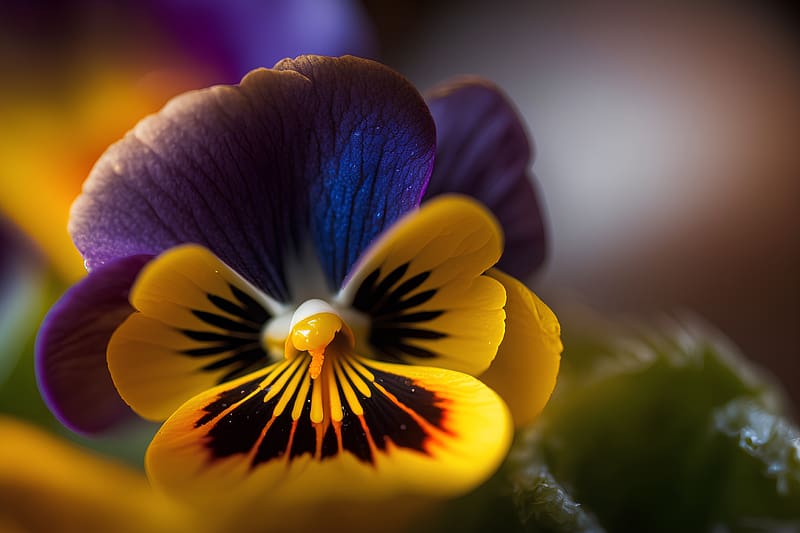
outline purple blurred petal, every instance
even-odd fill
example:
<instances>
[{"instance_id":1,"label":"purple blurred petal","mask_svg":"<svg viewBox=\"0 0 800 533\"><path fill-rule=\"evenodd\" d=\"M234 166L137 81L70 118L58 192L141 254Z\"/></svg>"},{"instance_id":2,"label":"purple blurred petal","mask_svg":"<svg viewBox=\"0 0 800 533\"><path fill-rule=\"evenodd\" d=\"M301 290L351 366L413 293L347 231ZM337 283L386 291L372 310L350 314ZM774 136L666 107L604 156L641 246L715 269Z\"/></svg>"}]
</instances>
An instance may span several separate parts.
<instances>
[{"instance_id":1,"label":"purple blurred petal","mask_svg":"<svg viewBox=\"0 0 800 533\"><path fill-rule=\"evenodd\" d=\"M465 78L446 83L435 88L428 94L428 104L437 127L437 143L436 162L425 199L442 193L455 192L466 194L476 198L485 204L499 220L505 233L505 250L498 267L516 277L523 278L532 273L542 262L545 256L546 242L542 216L529 167L533 154L523 125L516 111L500 90L489 82L474 78Z\"/></svg>"},{"instance_id":2,"label":"purple blurred petal","mask_svg":"<svg viewBox=\"0 0 800 533\"><path fill-rule=\"evenodd\" d=\"M120 259L96 269L80 282L69 289L49 312L40 330L36 344L36 368L39 387L47 404L60 421L77 432L86 433L97 433L135 415L119 396L112 382L106 361L106 346L115 329L133 310L128 301L128 292L138 273L152 257L139 255Z\"/></svg>"},{"instance_id":3,"label":"purple blurred petal","mask_svg":"<svg viewBox=\"0 0 800 533\"><path fill-rule=\"evenodd\" d=\"M198 243L208 248L233 269L276 299L287 300L285 264L289 251L300 249L310 239L316 246L331 287L338 287L347 271L375 236L419 201L432 169L435 139L433 123L422 98L408 82L392 70L371 61L349 57L341 58L308 57L280 63L275 70L256 70L245 78L239 86L220 86L175 97L160 113L146 118L121 141L110 147L96 164L72 210L70 231L90 270L127 255L156 254L180 243Z\"/></svg>"},{"instance_id":4,"label":"purple blurred petal","mask_svg":"<svg viewBox=\"0 0 800 533\"><path fill-rule=\"evenodd\" d=\"M38 250L34 247L33 243L22 234L17 226L10 221L0 212L0 283L15 272L23 262L28 263L32 265L41 261Z\"/></svg>"},{"instance_id":5,"label":"purple blurred petal","mask_svg":"<svg viewBox=\"0 0 800 533\"><path fill-rule=\"evenodd\" d=\"M168 33L176 36L189 56L196 57L205 64L213 64L226 78L221 81L234 82L254 68L272 65L280 59L305 54L314 54L334 56L349 54L372 58L375 48L375 38L361 4L353 0L237 0L151 0L149 4Z\"/></svg>"}]
</instances>

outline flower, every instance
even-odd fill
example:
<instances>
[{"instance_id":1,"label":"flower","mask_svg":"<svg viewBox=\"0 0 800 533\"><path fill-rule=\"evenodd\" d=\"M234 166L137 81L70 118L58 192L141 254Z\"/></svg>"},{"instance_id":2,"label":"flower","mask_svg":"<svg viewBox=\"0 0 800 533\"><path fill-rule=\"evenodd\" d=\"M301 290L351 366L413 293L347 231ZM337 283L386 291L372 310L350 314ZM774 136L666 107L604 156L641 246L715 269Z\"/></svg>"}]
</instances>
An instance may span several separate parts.
<instances>
[{"instance_id":1,"label":"flower","mask_svg":"<svg viewBox=\"0 0 800 533\"><path fill-rule=\"evenodd\" d=\"M502 258L502 230L492 213L476 200L446 191L472 192L494 210L514 245L501 260L517 273L531 271L530 257L541 257L541 220L526 169L530 154L525 134L511 107L493 86L467 79L436 91L429 104L439 127L441 164L434 168L435 124L423 99L403 77L383 66L364 59L305 56L250 73L239 86L220 86L179 96L109 149L96 164L71 212L70 231L90 271L51 311L36 343L41 388L53 411L69 426L85 432L101 431L127 417L129 409L116 398L117 392L141 417L165 422L148 449L146 463L151 482L178 499L228 518L266 519L275 512L355 501L384 500L410 494L447 497L469 490L492 474L506 454L515 424L527 423L541 410L554 387L561 347L557 319L521 282L493 267ZM427 190L441 194L419 205Z\"/></svg>"}]
</instances>

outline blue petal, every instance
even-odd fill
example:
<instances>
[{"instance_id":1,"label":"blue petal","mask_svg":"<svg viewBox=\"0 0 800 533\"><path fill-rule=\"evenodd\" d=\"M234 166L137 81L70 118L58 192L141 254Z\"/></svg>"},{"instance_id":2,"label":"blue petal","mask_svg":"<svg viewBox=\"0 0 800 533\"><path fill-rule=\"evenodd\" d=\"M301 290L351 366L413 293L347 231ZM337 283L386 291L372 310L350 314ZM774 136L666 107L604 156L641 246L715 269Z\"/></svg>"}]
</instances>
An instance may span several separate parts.
<instances>
[{"instance_id":1,"label":"blue petal","mask_svg":"<svg viewBox=\"0 0 800 533\"><path fill-rule=\"evenodd\" d=\"M316 247L331 289L336 289L356 259L380 231L418 203L431 172L435 140L433 122L421 96L404 78L380 64L356 58L303 57L279 63L274 70L255 70L237 87L218 87L186 94L173 100L161 112L146 119L100 158L73 208L70 230L90 269L127 255L156 254L184 242L203 245L260 289L280 301L289 299L285 268L292 253L311 241Z\"/></svg>"},{"instance_id":2,"label":"blue petal","mask_svg":"<svg viewBox=\"0 0 800 533\"><path fill-rule=\"evenodd\" d=\"M312 136L313 152L320 154L320 162L310 161L311 234L324 270L333 290L337 289L352 266L378 234L419 203L432 171L435 137L432 119L422 99L409 82L389 69L381 68L380 76L366 76L368 72L361 68L362 61L351 58L344 61L338 69L327 68L328 64L309 58L277 64L278 69L290 68L324 84L330 93L328 105L322 107L316 117L318 135ZM335 124L335 128L325 128L324 124ZM378 73L377 64L373 63L374 74Z\"/></svg>"}]
</instances>

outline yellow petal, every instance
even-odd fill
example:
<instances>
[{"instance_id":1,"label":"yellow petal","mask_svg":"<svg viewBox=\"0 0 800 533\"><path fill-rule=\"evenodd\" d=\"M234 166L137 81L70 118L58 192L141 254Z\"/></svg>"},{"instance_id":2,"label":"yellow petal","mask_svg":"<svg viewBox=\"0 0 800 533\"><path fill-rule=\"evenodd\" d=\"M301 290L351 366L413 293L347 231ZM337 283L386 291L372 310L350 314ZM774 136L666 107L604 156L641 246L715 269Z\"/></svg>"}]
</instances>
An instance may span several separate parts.
<instances>
[{"instance_id":1,"label":"yellow petal","mask_svg":"<svg viewBox=\"0 0 800 533\"><path fill-rule=\"evenodd\" d=\"M167 251L145 267L131 290L130 301L136 310L113 334L107 350L107 358L112 378L121 396L141 416L154 420L164 420L181 404L196 394L218 384L246 374L269 363L268 357L261 345L261 329L272 313L267 308L278 306L239 276L206 249L195 245L183 245Z\"/></svg>"},{"instance_id":2,"label":"yellow petal","mask_svg":"<svg viewBox=\"0 0 800 533\"><path fill-rule=\"evenodd\" d=\"M446 368L475 375L484 371L491 362L503 337L505 292L501 284L482 274L497 262L502 250L501 230L491 214L474 200L455 195L438 197L401 219L369 249L338 296L339 300L370 316L371 322L367 336L369 345L357 347L364 352L390 360Z\"/></svg>"},{"instance_id":3,"label":"yellow petal","mask_svg":"<svg viewBox=\"0 0 800 533\"><path fill-rule=\"evenodd\" d=\"M509 412L497 395L473 377L444 369L379 363L334 351L345 343L331 345L319 379L309 378L310 357L305 354L197 396L181 407L164 425L154 439L145 458L150 481L168 493L232 524L239 516L247 525L273 523L277 515L287 523L324 505L331 508L368 503L379 505L410 495L445 497L462 494L491 475L507 453L512 433ZM336 523L328 523L328 530L339 530Z\"/></svg>"},{"instance_id":4,"label":"yellow petal","mask_svg":"<svg viewBox=\"0 0 800 533\"><path fill-rule=\"evenodd\" d=\"M563 347L560 337L560 326L556 316L537 296L518 280L496 269L492 269L487 274L505 285L507 294L506 313L506 333L497 355L491 366L479 379L496 391L506 402L511 410L515 425L520 426L531 422L545 406L555 386Z\"/></svg>"},{"instance_id":5,"label":"yellow petal","mask_svg":"<svg viewBox=\"0 0 800 533\"><path fill-rule=\"evenodd\" d=\"M143 475L120 465L90 455L35 428L9 418L0 417L0 496L0 531L20 531L28 533L113 531L122 533L198 531L195 524L189 523L190 516L152 490Z\"/></svg>"}]
</instances>

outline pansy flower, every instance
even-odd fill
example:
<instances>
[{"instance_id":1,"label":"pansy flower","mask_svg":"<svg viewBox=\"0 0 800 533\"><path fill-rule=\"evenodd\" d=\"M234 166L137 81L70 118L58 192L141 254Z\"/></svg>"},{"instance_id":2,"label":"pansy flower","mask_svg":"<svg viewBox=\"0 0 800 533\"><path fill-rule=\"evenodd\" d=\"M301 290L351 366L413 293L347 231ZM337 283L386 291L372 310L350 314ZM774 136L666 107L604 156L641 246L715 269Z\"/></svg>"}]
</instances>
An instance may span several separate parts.
<instances>
[{"instance_id":1,"label":"pansy flower","mask_svg":"<svg viewBox=\"0 0 800 533\"><path fill-rule=\"evenodd\" d=\"M434 91L429 107L407 80L380 64L361 59L306 56L252 72L237 86L219 86L182 95L142 122L98 160L71 212L70 231L90 274L65 294L49 315L37 342L38 370L43 393L58 417L84 433L102 430L129 416L127 405L144 418L165 422L148 449L146 464L152 483L183 501L231 515L274 516L275 508L389 499L402 495L451 496L469 490L491 475L507 452L515 424L527 423L542 409L554 387L561 347L557 319L521 282L494 267L500 261L517 274L529 272L541 256L541 222L527 168L531 150L510 104L490 84L466 79ZM514 246L503 256L502 226Z\"/></svg>"}]
</instances>

